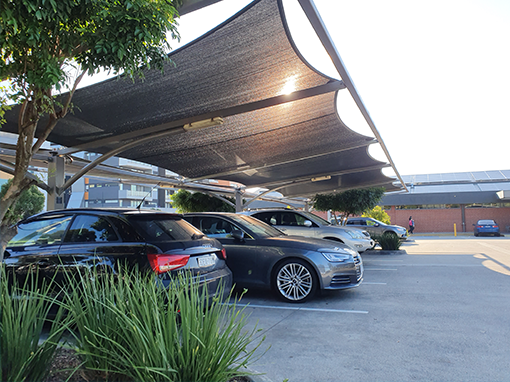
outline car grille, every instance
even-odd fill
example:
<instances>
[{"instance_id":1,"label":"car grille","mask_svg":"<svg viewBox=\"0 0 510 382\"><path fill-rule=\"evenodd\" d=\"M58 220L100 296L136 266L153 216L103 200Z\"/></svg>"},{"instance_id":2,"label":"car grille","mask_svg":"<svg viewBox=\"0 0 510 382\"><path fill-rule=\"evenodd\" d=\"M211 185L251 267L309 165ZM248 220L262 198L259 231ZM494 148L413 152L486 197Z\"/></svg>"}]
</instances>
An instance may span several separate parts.
<instances>
[{"instance_id":1,"label":"car grille","mask_svg":"<svg viewBox=\"0 0 510 382\"><path fill-rule=\"evenodd\" d=\"M331 284L332 287L338 287L342 285L351 284L355 284L359 283L362 278L361 267L361 259L359 255L355 255L357 256L353 256L356 272L356 276L340 275L336 275L332 277Z\"/></svg>"},{"instance_id":2,"label":"car grille","mask_svg":"<svg viewBox=\"0 0 510 382\"><path fill-rule=\"evenodd\" d=\"M333 276L332 280L331 281L331 286L337 286L343 284L349 284L352 282L350 276Z\"/></svg>"}]
</instances>

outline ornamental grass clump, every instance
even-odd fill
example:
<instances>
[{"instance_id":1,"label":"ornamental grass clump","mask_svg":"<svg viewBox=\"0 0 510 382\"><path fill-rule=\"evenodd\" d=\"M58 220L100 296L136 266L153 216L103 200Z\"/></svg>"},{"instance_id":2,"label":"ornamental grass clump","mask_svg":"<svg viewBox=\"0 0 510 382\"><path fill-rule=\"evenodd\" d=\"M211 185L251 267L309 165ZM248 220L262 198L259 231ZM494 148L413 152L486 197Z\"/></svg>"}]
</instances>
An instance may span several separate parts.
<instances>
[{"instance_id":1,"label":"ornamental grass clump","mask_svg":"<svg viewBox=\"0 0 510 382\"><path fill-rule=\"evenodd\" d=\"M233 377L247 374L245 368L259 345L249 348L254 331L245 330L246 320L242 312L236 309L235 304L229 305L215 299L209 299L206 288L201 288L188 273L179 275L166 290L154 274L144 274L138 271L120 269L117 274L101 274L94 270L83 273L69 296L69 308L75 322L77 351L82 356L84 368L98 372L96 379L152 381L226 381Z\"/></svg>"},{"instance_id":2,"label":"ornamental grass clump","mask_svg":"<svg viewBox=\"0 0 510 382\"><path fill-rule=\"evenodd\" d=\"M380 244L381 248L384 250L398 250L403 242L400 239L396 234L387 232L380 235L376 235L372 236L373 239Z\"/></svg>"},{"instance_id":3,"label":"ornamental grass clump","mask_svg":"<svg viewBox=\"0 0 510 382\"><path fill-rule=\"evenodd\" d=\"M0 381L41 381L48 375L50 366L57 346L67 326L67 320L64 316L64 312L56 298L51 297L52 283L40 280L37 274L29 275L23 283L19 282L14 275L6 276L5 268L1 265L0 277ZM52 318L48 318L51 308Z\"/></svg>"}]
</instances>

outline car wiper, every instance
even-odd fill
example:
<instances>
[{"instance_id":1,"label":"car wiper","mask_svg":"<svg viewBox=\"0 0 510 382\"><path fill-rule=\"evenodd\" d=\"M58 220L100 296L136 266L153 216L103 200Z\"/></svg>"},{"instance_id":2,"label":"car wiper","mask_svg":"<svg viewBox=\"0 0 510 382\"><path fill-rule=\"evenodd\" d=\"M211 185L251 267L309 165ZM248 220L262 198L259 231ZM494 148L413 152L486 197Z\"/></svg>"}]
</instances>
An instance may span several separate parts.
<instances>
[{"instance_id":1,"label":"car wiper","mask_svg":"<svg viewBox=\"0 0 510 382\"><path fill-rule=\"evenodd\" d=\"M197 240L202 238L206 235L202 234L198 234L194 233L192 236L192 240Z\"/></svg>"}]
</instances>

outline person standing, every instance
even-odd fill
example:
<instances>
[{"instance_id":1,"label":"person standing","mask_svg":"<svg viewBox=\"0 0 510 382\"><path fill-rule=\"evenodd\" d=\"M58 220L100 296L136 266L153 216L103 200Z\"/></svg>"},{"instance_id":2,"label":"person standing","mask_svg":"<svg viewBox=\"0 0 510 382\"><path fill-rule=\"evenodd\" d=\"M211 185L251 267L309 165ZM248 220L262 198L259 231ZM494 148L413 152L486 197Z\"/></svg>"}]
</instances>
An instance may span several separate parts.
<instances>
[{"instance_id":1,"label":"person standing","mask_svg":"<svg viewBox=\"0 0 510 382\"><path fill-rule=\"evenodd\" d=\"M410 216L409 219L409 234L412 234L414 230L415 226L414 219L413 221L412 216Z\"/></svg>"}]
</instances>

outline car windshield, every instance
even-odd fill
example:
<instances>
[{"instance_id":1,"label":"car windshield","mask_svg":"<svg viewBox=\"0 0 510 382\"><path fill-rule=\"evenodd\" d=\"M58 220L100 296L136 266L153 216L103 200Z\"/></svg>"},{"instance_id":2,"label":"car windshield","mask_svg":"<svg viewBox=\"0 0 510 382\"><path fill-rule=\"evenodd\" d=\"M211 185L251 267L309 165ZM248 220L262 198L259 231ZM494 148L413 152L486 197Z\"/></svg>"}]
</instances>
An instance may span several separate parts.
<instances>
[{"instance_id":1,"label":"car windshield","mask_svg":"<svg viewBox=\"0 0 510 382\"><path fill-rule=\"evenodd\" d=\"M347 234L353 238L358 239L364 239L365 237L362 233L358 231L350 230L343 229L343 231L347 233Z\"/></svg>"},{"instance_id":2,"label":"car windshield","mask_svg":"<svg viewBox=\"0 0 510 382\"><path fill-rule=\"evenodd\" d=\"M203 233L181 218L171 217L163 215L128 215L128 219L142 236L149 242L180 241L178 240L193 240L203 236Z\"/></svg>"},{"instance_id":3,"label":"car windshield","mask_svg":"<svg viewBox=\"0 0 510 382\"><path fill-rule=\"evenodd\" d=\"M373 218L370 218L370 220L377 224L382 225L386 225L386 224Z\"/></svg>"},{"instance_id":4,"label":"car windshield","mask_svg":"<svg viewBox=\"0 0 510 382\"><path fill-rule=\"evenodd\" d=\"M478 225L495 225L495 221L493 220L479 220L478 223Z\"/></svg>"},{"instance_id":5,"label":"car windshield","mask_svg":"<svg viewBox=\"0 0 510 382\"><path fill-rule=\"evenodd\" d=\"M300 211L300 213L306 216L310 220L322 225L332 225L331 223L324 219L312 213L305 211Z\"/></svg>"},{"instance_id":6,"label":"car windshield","mask_svg":"<svg viewBox=\"0 0 510 382\"><path fill-rule=\"evenodd\" d=\"M274 237L285 236L285 234L279 230L255 218L245 215L238 214L234 215L229 215L233 220L245 229L249 230L256 234L260 236L269 237Z\"/></svg>"}]
</instances>

